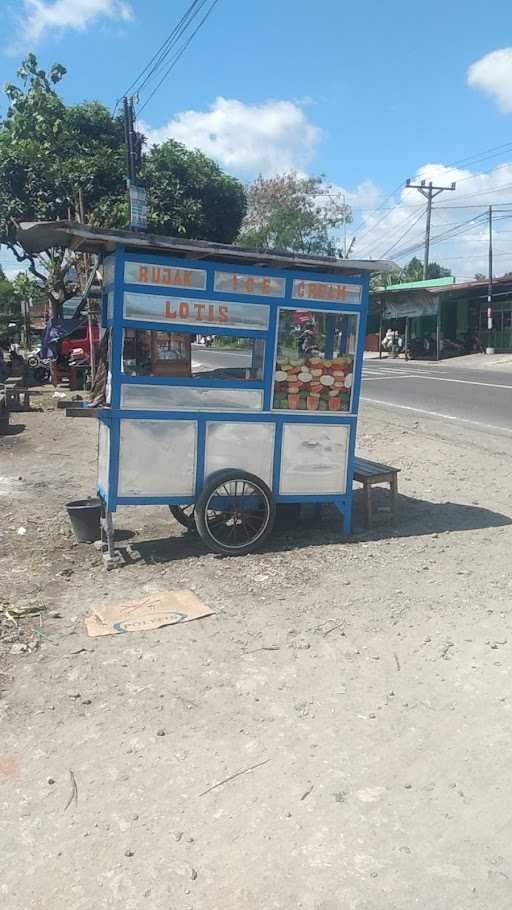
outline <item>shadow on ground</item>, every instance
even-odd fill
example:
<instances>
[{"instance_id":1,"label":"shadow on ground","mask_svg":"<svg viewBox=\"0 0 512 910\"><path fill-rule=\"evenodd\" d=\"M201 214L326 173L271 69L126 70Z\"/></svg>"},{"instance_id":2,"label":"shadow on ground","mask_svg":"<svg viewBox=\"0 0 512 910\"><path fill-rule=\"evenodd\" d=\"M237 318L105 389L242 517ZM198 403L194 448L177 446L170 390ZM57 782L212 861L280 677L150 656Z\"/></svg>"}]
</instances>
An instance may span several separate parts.
<instances>
[{"instance_id":1,"label":"shadow on ground","mask_svg":"<svg viewBox=\"0 0 512 910\"><path fill-rule=\"evenodd\" d=\"M3 428L0 432L0 438L2 437L13 436L21 434L25 429L25 424L14 424Z\"/></svg>"},{"instance_id":2,"label":"shadow on ground","mask_svg":"<svg viewBox=\"0 0 512 910\"><path fill-rule=\"evenodd\" d=\"M375 501L376 526L371 530L366 528L364 522L364 502L360 491L355 491L353 501L353 534L349 539L343 535L341 517L336 508L330 504L323 506L321 511L312 505L304 508L280 515L273 533L259 553L284 552L308 547L342 543L355 545L365 541L459 532L512 525L512 518L479 506L461 504L452 502L436 503L400 495L398 517L395 523L390 523L385 491L375 491ZM126 564L141 560L147 564L158 564L184 559L207 552L197 533L184 531L181 536L160 538L133 542L128 550L117 547ZM125 532L116 530L116 539L121 540Z\"/></svg>"}]
</instances>

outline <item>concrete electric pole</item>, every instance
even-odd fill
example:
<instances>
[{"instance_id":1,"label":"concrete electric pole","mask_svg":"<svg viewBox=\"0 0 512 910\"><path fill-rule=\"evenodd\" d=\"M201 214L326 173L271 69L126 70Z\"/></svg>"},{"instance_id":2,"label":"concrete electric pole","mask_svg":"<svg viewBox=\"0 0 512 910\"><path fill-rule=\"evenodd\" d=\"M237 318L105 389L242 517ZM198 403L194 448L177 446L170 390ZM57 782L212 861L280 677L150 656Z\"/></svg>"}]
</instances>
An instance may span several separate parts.
<instances>
[{"instance_id":1,"label":"concrete electric pole","mask_svg":"<svg viewBox=\"0 0 512 910\"><path fill-rule=\"evenodd\" d=\"M406 182L406 188L416 188L427 200L427 212L425 238L425 245L423 271L423 279L426 280L429 261L430 231L431 220L432 200L443 191L454 191L457 183L453 182L450 187L439 187L433 186L432 181L427 184L425 180L421 181L420 185L413 185L409 177Z\"/></svg>"},{"instance_id":2,"label":"concrete electric pole","mask_svg":"<svg viewBox=\"0 0 512 910\"><path fill-rule=\"evenodd\" d=\"M487 322L489 334L488 344L486 350L486 354L494 354L495 352L493 333L494 322L493 319L492 300L493 290L493 232L492 209L492 205L489 205L488 218L489 235L488 282L487 313Z\"/></svg>"}]
</instances>

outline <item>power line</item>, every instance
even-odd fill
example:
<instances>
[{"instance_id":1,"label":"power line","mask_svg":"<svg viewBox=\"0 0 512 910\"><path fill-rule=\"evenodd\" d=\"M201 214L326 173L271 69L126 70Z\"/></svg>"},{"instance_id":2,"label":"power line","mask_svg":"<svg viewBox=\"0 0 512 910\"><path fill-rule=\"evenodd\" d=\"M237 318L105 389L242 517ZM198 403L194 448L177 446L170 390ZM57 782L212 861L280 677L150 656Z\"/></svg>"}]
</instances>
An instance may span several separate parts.
<instances>
[{"instance_id":1,"label":"power line","mask_svg":"<svg viewBox=\"0 0 512 910\"><path fill-rule=\"evenodd\" d=\"M175 48L179 41L193 21L208 1L209 0L194 0L178 24L173 31L165 49L147 75L138 86L138 94L140 95L152 77L156 75L161 70L169 56L170 52Z\"/></svg>"},{"instance_id":2,"label":"power line","mask_svg":"<svg viewBox=\"0 0 512 910\"><path fill-rule=\"evenodd\" d=\"M465 164L476 163L480 160L485 160L496 156L512 149L512 142L508 142L504 144L486 149L479 153L473 153L473 154L449 163L446 167L452 167Z\"/></svg>"},{"instance_id":3,"label":"power line","mask_svg":"<svg viewBox=\"0 0 512 910\"><path fill-rule=\"evenodd\" d=\"M187 40L175 54L169 66L139 111L139 115L143 112L167 77L174 68L184 53L190 45L195 36L209 17L219 0L213 0L213 1L207 11Z\"/></svg>"},{"instance_id":4,"label":"power line","mask_svg":"<svg viewBox=\"0 0 512 910\"><path fill-rule=\"evenodd\" d=\"M482 212L479 216L468 219L447 230L435 235L431 239L431 244L433 245L444 240L450 239L470 231L472 226L484 216L486 212ZM424 242L420 241L403 248L394 255L399 256L406 255L413 253L422 248Z\"/></svg>"},{"instance_id":5,"label":"power line","mask_svg":"<svg viewBox=\"0 0 512 910\"><path fill-rule=\"evenodd\" d=\"M396 188L392 190L384 200L382 205L372 211L378 212L383 210L388 200L395 196L395 195L405 184L403 180ZM359 236L359 240L375 227L379 225L387 216L387 214L374 225L366 230L363 234ZM395 207L389 209L389 211L393 211ZM353 230L357 231L358 227ZM358 211L357 207L355 207Z\"/></svg>"},{"instance_id":6,"label":"power line","mask_svg":"<svg viewBox=\"0 0 512 910\"><path fill-rule=\"evenodd\" d=\"M379 258L386 258L389 254L400 242L414 227L423 216L426 210L426 207L423 207L421 212L406 231L399 237L397 241L382 254Z\"/></svg>"},{"instance_id":7,"label":"power line","mask_svg":"<svg viewBox=\"0 0 512 910\"><path fill-rule=\"evenodd\" d=\"M448 231L443 232L431 238L431 245L435 245L439 243L454 239L470 232L478 221L486 216L486 212L482 212L477 218L472 218L460 223L459 228L452 228ZM404 248L395 254L395 258L413 254L422 248L423 243L421 242Z\"/></svg>"},{"instance_id":8,"label":"power line","mask_svg":"<svg viewBox=\"0 0 512 910\"><path fill-rule=\"evenodd\" d=\"M191 22L196 9L200 2L202 7L207 0L194 0L188 7L182 16L153 56L142 70L129 86L124 93L125 97L131 92L139 91L165 59L181 34L180 30L187 26ZM115 106L119 103L119 99Z\"/></svg>"}]
</instances>

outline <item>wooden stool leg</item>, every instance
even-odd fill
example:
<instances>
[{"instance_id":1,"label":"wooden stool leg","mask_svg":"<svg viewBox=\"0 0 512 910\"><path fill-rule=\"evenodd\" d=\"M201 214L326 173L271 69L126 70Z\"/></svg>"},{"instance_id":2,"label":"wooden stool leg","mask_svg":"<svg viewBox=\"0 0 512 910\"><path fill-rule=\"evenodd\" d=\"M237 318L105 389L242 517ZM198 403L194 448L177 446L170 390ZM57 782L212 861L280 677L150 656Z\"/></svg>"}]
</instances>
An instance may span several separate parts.
<instances>
[{"instance_id":1,"label":"wooden stool leg","mask_svg":"<svg viewBox=\"0 0 512 910\"><path fill-rule=\"evenodd\" d=\"M373 524L372 501L372 488L370 483L366 482L364 486L365 490L366 502L367 524L368 528L372 528Z\"/></svg>"},{"instance_id":2,"label":"wooden stool leg","mask_svg":"<svg viewBox=\"0 0 512 910\"><path fill-rule=\"evenodd\" d=\"M391 508L392 519L395 520L397 516L397 505L398 483L398 477L395 473L390 480L390 486Z\"/></svg>"}]
</instances>

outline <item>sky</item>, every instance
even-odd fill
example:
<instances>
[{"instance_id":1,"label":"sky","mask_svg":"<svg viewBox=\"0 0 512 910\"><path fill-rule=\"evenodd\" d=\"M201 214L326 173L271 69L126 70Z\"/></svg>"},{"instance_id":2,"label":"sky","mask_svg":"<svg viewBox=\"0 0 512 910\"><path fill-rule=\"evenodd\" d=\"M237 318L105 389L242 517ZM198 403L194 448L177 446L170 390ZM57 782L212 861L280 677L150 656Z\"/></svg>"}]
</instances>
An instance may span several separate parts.
<instances>
[{"instance_id":1,"label":"sky","mask_svg":"<svg viewBox=\"0 0 512 910\"><path fill-rule=\"evenodd\" d=\"M356 236L352 256L394 259L404 265L413 254L422 257L425 201L417 190L404 188L406 177L448 187L455 180L457 190L441 193L433 209L431 258L451 268L458 279L466 280L478 272L487 273L488 235L486 205L495 204L495 275L512 269L512 6L505 0L488 0L484 3L397 0L350 3L345 0L257 0L219 0L165 81L150 97L159 79L155 77L141 90L137 110L139 122L151 143L171 137L202 150L243 181L293 170L308 174L324 174L334 193L344 194L353 209L353 224L348 226L349 237ZM190 0L3 0L4 26L0 39L0 84L15 80L15 70L28 50L35 52L43 68L58 61L69 70L59 88L67 104L95 98L112 108L130 87L190 5ZM214 0L195 0L202 9L191 31ZM2 250L0 262L10 269L13 264Z\"/></svg>"}]
</instances>

